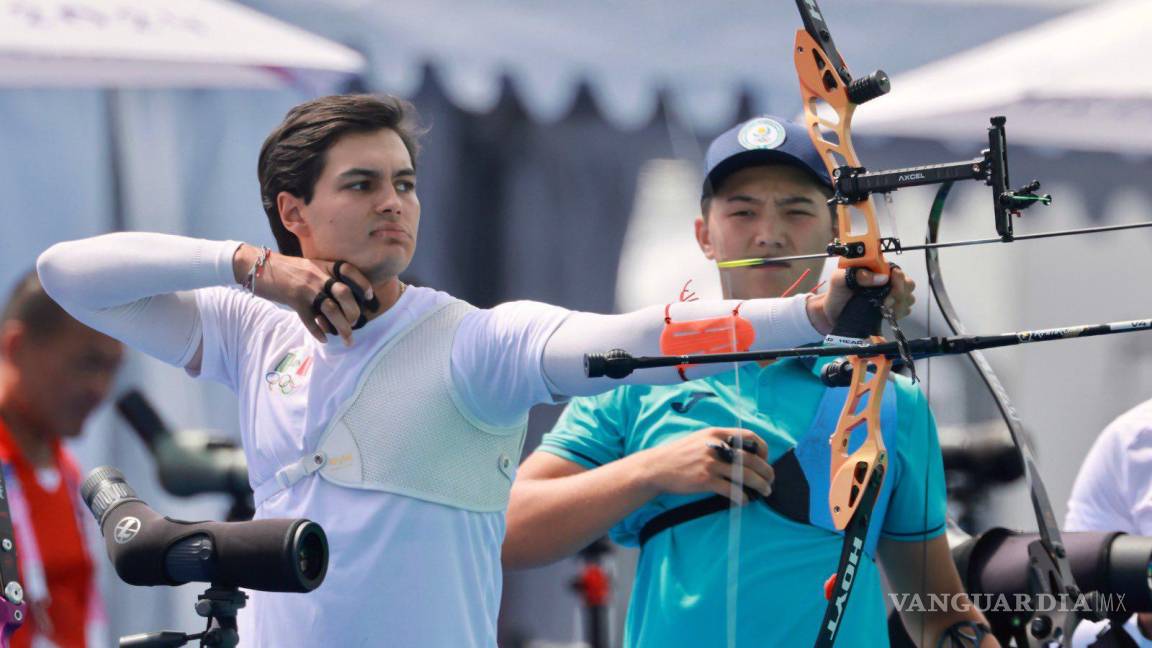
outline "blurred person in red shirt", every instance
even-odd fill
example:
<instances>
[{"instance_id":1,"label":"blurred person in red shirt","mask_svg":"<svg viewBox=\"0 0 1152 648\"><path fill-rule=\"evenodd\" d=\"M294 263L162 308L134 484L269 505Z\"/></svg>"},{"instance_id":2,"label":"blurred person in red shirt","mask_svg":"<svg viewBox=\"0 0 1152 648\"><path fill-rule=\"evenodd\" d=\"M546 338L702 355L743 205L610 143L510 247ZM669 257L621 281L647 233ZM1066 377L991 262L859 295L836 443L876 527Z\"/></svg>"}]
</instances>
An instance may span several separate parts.
<instances>
[{"instance_id":1,"label":"blurred person in red shirt","mask_svg":"<svg viewBox=\"0 0 1152 648\"><path fill-rule=\"evenodd\" d=\"M0 315L0 457L8 487L23 584L30 614L12 639L12 648L80 647L103 644L104 617L82 521L85 510L79 498L80 469L62 441L79 435L88 416L107 397L123 355L120 343L77 322L45 294L34 271L17 282Z\"/></svg>"}]
</instances>

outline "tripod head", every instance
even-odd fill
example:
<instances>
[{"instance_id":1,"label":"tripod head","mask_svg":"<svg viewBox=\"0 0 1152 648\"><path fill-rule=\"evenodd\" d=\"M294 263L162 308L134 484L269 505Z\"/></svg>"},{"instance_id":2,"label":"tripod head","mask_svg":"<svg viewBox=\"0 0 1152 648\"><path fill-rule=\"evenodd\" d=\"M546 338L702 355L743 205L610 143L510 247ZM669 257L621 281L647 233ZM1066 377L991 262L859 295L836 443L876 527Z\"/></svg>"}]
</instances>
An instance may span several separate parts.
<instances>
[{"instance_id":1,"label":"tripod head","mask_svg":"<svg viewBox=\"0 0 1152 648\"><path fill-rule=\"evenodd\" d=\"M208 619L208 628L201 633L189 634L176 631L165 631L139 634L122 637L119 643L120 648L174 648L185 645L190 641L199 640L200 647L227 648L235 648L239 641L236 618L238 610L246 605L247 595L235 587L218 587L213 585L198 597L195 607L197 614Z\"/></svg>"}]
</instances>

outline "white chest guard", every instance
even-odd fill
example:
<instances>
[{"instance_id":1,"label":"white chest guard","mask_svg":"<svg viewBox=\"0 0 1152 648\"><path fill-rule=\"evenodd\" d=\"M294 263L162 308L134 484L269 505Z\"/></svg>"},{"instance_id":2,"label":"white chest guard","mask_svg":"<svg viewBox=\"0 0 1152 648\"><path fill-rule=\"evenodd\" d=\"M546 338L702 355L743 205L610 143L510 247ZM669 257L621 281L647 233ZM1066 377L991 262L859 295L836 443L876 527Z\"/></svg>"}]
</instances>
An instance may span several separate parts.
<instances>
[{"instance_id":1,"label":"white chest guard","mask_svg":"<svg viewBox=\"0 0 1152 648\"><path fill-rule=\"evenodd\" d=\"M256 503L316 472L332 483L351 488L390 492L480 513L505 510L525 435L527 419L515 426L498 428L483 424L464 410L453 383L450 365L454 337L461 319L475 307L459 300L435 309L389 341L366 367L351 398L339 410L321 436L316 452L278 471L275 477L256 488Z\"/></svg>"}]
</instances>

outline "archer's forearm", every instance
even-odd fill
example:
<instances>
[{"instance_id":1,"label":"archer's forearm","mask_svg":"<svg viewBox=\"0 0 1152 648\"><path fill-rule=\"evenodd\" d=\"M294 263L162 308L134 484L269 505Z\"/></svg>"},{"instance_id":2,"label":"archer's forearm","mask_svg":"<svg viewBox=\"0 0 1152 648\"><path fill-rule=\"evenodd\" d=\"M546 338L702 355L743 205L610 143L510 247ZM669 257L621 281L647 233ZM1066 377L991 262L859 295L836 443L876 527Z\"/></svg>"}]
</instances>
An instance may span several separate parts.
<instances>
[{"instance_id":1,"label":"archer's forearm","mask_svg":"<svg viewBox=\"0 0 1152 648\"><path fill-rule=\"evenodd\" d=\"M623 349L635 356L662 356L669 352L662 344L669 323L710 322L713 330L706 332L679 331L671 337L688 346L675 351L676 356L688 352L695 342L699 343L698 352L712 352L719 345L758 350L788 348L820 341L823 337L808 314L808 302L818 298L801 294L795 298L680 302L669 306L659 305L624 314L608 315L580 312L572 312L552 335L544 351L543 367L554 394L572 397L597 394L625 384L672 384L681 382L682 378L675 367L641 369L621 380L606 378L588 378L584 372L584 354ZM686 370L687 376L693 379L732 370L730 365L694 365ZM715 338L717 329L721 332L719 341ZM735 335L737 344L731 344Z\"/></svg>"},{"instance_id":2,"label":"archer's forearm","mask_svg":"<svg viewBox=\"0 0 1152 648\"><path fill-rule=\"evenodd\" d=\"M525 477L524 472L531 472L535 455L526 462L512 488L502 558L504 565L510 568L526 568L551 563L573 554L607 533L611 527L659 493L652 485L645 465L645 453L641 452L593 469L565 476L548 478Z\"/></svg>"}]
</instances>

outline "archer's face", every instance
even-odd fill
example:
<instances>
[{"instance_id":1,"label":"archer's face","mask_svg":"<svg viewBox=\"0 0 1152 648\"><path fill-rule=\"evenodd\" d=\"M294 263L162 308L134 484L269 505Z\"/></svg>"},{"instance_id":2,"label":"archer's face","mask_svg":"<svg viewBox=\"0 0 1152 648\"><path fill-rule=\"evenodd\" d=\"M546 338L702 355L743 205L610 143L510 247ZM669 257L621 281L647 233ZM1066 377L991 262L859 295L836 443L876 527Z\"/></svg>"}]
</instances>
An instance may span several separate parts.
<instances>
[{"instance_id":1,"label":"archer's face","mask_svg":"<svg viewBox=\"0 0 1152 648\"><path fill-rule=\"evenodd\" d=\"M374 283L397 275L409 265L415 251L420 215L420 205L416 192L416 178L411 158L399 135L390 128L368 133L349 134L342 137L327 151L325 166L316 183L311 203L307 204L285 192L281 212L285 226L299 237L304 257L328 260L342 259L361 269Z\"/></svg>"},{"instance_id":2,"label":"archer's face","mask_svg":"<svg viewBox=\"0 0 1152 648\"><path fill-rule=\"evenodd\" d=\"M791 165L747 167L727 178L708 204L706 218L697 219L696 232L698 243L707 258L718 261L758 257L778 257L822 253L834 234L833 219L821 187L805 172ZM726 297L740 299L779 297L807 270L808 274L792 293L803 293L815 287L824 263L823 258L814 260L773 263L754 267L722 270L722 284Z\"/></svg>"}]
</instances>

